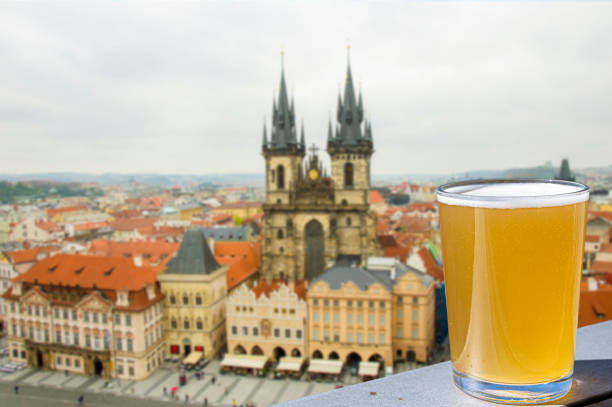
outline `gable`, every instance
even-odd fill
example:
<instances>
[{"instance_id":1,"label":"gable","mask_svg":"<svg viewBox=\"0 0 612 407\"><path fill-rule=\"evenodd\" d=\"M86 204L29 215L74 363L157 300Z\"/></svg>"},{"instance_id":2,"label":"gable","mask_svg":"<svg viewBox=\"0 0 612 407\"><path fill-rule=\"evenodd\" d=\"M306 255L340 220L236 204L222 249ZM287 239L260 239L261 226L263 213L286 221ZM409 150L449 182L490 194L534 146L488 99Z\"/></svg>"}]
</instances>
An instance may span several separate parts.
<instances>
[{"instance_id":1,"label":"gable","mask_svg":"<svg viewBox=\"0 0 612 407\"><path fill-rule=\"evenodd\" d=\"M22 302L28 304L47 304L49 303L48 299L37 290L36 289L32 289L22 297Z\"/></svg>"},{"instance_id":2,"label":"gable","mask_svg":"<svg viewBox=\"0 0 612 407\"><path fill-rule=\"evenodd\" d=\"M76 308L85 308L89 310L99 310L103 311L108 309L111 305L98 297L98 295L93 294L89 294L79 302L76 306Z\"/></svg>"}]
</instances>

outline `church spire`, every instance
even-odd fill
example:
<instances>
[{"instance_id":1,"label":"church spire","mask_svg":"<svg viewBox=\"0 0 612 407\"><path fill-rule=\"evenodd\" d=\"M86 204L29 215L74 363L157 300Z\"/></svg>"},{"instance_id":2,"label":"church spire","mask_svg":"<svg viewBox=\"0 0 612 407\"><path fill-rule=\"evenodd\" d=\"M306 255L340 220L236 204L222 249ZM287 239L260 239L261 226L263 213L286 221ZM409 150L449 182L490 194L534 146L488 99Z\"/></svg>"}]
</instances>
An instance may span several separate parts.
<instances>
[{"instance_id":1,"label":"church spire","mask_svg":"<svg viewBox=\"0 0 612 407\"><path fill-rule=\"evenodd\" d=\"M273 108L271 134L271 139L268 148L270 150L299 152L300 144L298 143L295 116L295 106L293 98L289 99L285 77L284 60L284 53L281 51L281 72L280 85L277 98L273 102Z\"/></svg>"},{"instance_id":2,"label":"church spire","mask_svg":"<svg viewBox=\"0 0 612 407\"><path fill-rule=\"evenodd\" d=\"M347 67L345 84L343 97L338 96L338 105L337 118L339 129L336 133L335 137L332 141L333 146L341 147L355 147L371 145L371 141L367 137L367 126L364 122L364 107L362 94L360 88L358 98L356 93L352 75L350 56L350 47L347 45Z\"/></svg>"},{"instance_id":3,"label":"church spire","mask_svg":"<svg viewBox=\"0 0 612 407\"><path fill-rule=\"evenodd\" d=\"M265 116L264 119L263 130L262 147L265 149L267 147L268 143L266 125L265 120Z\"/></svg>"},{"instance_id":4,"label":"church spire","mask_svg":"<svg viewBox=\"0 0 612 407\"><path fill-rule=\"evenodd\" d=\"M305 145L305 139L304 122L302 118L301 125L301 131L300 144L303 148Z\"/></svg>"}]
</instances>

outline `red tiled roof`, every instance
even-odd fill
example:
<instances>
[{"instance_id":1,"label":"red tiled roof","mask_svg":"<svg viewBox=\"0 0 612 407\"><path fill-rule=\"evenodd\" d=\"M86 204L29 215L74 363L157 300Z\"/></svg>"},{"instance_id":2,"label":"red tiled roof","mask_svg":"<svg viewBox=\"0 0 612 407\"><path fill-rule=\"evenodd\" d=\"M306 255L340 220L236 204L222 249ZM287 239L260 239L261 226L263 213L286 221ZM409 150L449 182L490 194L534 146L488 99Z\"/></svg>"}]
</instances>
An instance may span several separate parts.
<instances>
[{"instance_id":1,"label":"red tiled roof","mask_svg":"<svg viewBox=\"0 0 612 407\"><path fill-rule=\"evenodd\" d=\"M46 213L47 217L51 218L57 215L69 212L86 211L88 206L84 205L76 205L74 206L69 206L54 208L47 209Z\"/></svg>"},{"instance_id":2,"label":"red tiled roof","mask_svg":"<svg viewBox=\"0 0 612 407\"><path fill-rule=\"evenodd\" d=\"M384 202L384 199L378 190L370 190L370 202L371 204L382 203Z\"/></svg>"},{"instance_id":3,"label":"red tiled roof","mask_svg":"<svg viewBox=\"0 0 612 407\"><path fill-rule=\"evenodd\" d=\"M269 298L271 293L287 283L283 280L274 280L270 283L268 283L262 279L256 286L252 288L252 290L258 299L262 294ZM300 299L304 299L306 295L307 289L307 280L297 280L293 287L293 291L297 294Z\"/></svg>"},{"instance_id":4,"label":"red tiled roof","mask_svg":"<svg viewBox=\"0 0 612 407\"><path fill-rule=\"evenodd\" d=\"M612 261L608 261L596 260L591 264L591 272L596 273L608 273L612 274Z\"/></svg>"},{"instance_id":5,"label":"red tiled roof","mask_svg":"<svg viewBox=\"0 0 612 407\"><path fill-rule=\"evenodd\" d=\"M599 251L605 253L612 253L612 244L610 243L602 243Z\"/></svg>"},{"instance_id":6,"label":"red tiled roof","mask_svg":"<svg viewBox=\"0 0 612 407\"><path fill-rule=\"evenodd\" d=\"M408 206L408 210L411 211L415 210L420 212L424 212L429 211L434 212L436 211L436 207L435 203L431 202L413 202Z\"/></svg>"},{"instance_id":7,"label":"red tiled roof","mask_svg":"<svg viewBox=\"0 0 612 407\"><path fill-rule=\"evenodd\" d=\"M254 267L259 268L260 266L259 261L259 257L256 252L256 246L248 241L220 241L214 243L214 253L215 257L224 258L222 257L246 258Z\"/></svg>"},{"instance_id":8,"label":"red tiled roof","mask_svg":"<svg viewBox=\"0 0 612 407\"><path fill-rule=\"evenodd\" d=\"M15 278L14 281L47 285L51 284L56 285L60 283L64 285L73 286L78 285L86 290L95 287L102 290L125 290L136 291L142 289L146 285L155 284L157 274L153 269L144 267L136 267L131 260L123 257L88 256L68 254L59 254L46 258L34 264L30 270Z\"/></svg>"},{"instance_id":9,"label":"red tiled roof","mask_svg":"<svg viewBox=\"0 0 612 407\"><path fill-rule=\"evenodd\" d=\"M18 264L32 262L36 261L37 257L40 253L50 253L61 249L57 246L46 246L44 247L37 247L29 249L15 251L5 252L6 255L13 264Z\"/></svg>"},{"instance_id":10,"label":"red tiled roof","mask_svg":"<svg viewBox=\"0 0 612 407\"><path fill-rule=\"evenodd\" d=\"M582 290L580 296L579 314L578 327L581 327L605 321L612 320L612 290L602 290L594 291Z\"/></svg>"},{"instance_id":11,"label":"red tiled roof","mask_svg":"<svg viewBox=\"0 0 612 407\"><path fill-rule=\"evenodd\" d=\"M246 258L244 257L236 261L230 263L229 268L227 275L227 289L230 290L249 278L250 277L257 272L258 269L252 265L252 263Z\"/></svg>"},{"instance_id":12,"label":"red tiled roof","mask_svg":"<svg viewBox=\"0 0 612 407\"><path fill-rule=\"evenodd\" d=\"M140 210L136 209L129 209L125 210L122 210L109 213L115 218L136 218L142 216L142 212Z\"/></svg>"},{"instance_id":13,"label":"red tiled roof","mask_svg":"<svg viewBox=\"0 0 612 407\"><path fill-rule=\"evenodd\" d=\"M117 257L121 256L132 259L136 256L142 256L142 264L146 267L152 267L159 271L163 268L168 261L175 255L179 248L180 243L171 243L160 241L140 241L120 242L105 240L96 240L91 242L89 251L92 255Z\"/></svg>"},{"instance_id":14,"label":"red tiled roof","mask_svg":"<svg viewBox=\"0 0 612 407\"><path fill-rule=\"evenodd\" d=\"M415 216L411 216L405 215L398 221L398 226L406 228L406 232L417 233L426 233L432 230L431 225L429 221L425 219Z\"/></svg>"},{"instance_id":15,"label":"red tiled roof","mask_svg":"<svg viewBox=\"0 0 612 407\"><path fill-rule=\"evenodd\" d=\"M152 227L157 220L154 218L120 218L111 223L111 225L115 230L124 231L139 230L137 229Z\"/></svg>"},{"instance_id":16,"label":"red tiled roof","mask_svg":"<svg viewBox=\"0 0 612 407\"><path fill-rule=\"evenodd\" d=\"M35 226L46 231L48 233L60 232L61 228L56 224L50 221L40 219L42 220L36 220L35 222Z\"/></svg>"},{"instance_id":17,"label":"red tiled roof","mask_svg":"<svg viewBox=\"0 0 612 407\"><path fill-rule=\"evenodd\" d=\"M589 242L599 242L600 240L600 236L596 235L586 235L585 238L586 241Z\"/></svg>"},{"instance_id":18,"label":"red tiled roof","mask_svg":"<svg viewBox=\"0 0 612 407\"><path fill-rule=\"evenodd\" d=\"M426 272L439 281L444 281L444 276L443 269L438 265L430 251L425 247L421 247L418 251L418 253L421 258L422 259L426 269Z\"/></svg>"},{"instance_id":19,"label":"red tiled roof","mask_svg":"<svg viewBox=\"0 0 612 407\"><path fill-rule=\"evenodd\" d=\"M229 203L225 204L214 209L219 210L230 209L251 208L261 208L262 206L262 202L261 202L239 201L241 202L237 202Z\"/></svg>"},{"instance_id":20,"label":"red tiled roof","mask_svg":"<svg viewBox=\"0 0 612 407\"><path fill-rule=\"evenodd\" d=\"M606 211L591 211L593 210L589 211L588 212L590 220L595 218L600 217L604 218L609 221L612 222L612 212Z\"/></svg>"},{"instance_id":21,"label":"red tiled roof","mask_svg":"<svg viewBox=\"0 0 612 407\"><path fill-rule=\"evenodd\" d=\"M81 231L88 230L97 229L105 227L109 227L111 225L107 222L92 222L88 223L78 224L74 225L74 231Z\"/></svg>"}]
</instances>

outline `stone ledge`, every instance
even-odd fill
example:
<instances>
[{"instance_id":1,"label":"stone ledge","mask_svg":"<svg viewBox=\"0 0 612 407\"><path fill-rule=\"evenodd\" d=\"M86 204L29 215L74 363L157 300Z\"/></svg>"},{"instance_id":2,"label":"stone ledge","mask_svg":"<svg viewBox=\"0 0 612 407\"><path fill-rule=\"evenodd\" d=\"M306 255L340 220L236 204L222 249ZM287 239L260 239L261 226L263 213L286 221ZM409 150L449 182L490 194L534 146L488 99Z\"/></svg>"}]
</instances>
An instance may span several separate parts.
<instances>
[{"instance_id":1,"label":"stone ledge","mask_svg":"<svg viewBox=\"0 0 612 407\"><path fill-rule=\"evenodd\" d=\"M431 406L494 406L495 404L482 401L466 395L456 388L452 382L451 367L450 361L426 367L367 382L275 405L281 407L320 407L347 406L356 407L393 406ZM610 321L578 329L573 389L567 396L547 405L562 406L582 406L592 404L606 400L612 404L612 342L612 321Z\"/></svg>"}]
</instances>

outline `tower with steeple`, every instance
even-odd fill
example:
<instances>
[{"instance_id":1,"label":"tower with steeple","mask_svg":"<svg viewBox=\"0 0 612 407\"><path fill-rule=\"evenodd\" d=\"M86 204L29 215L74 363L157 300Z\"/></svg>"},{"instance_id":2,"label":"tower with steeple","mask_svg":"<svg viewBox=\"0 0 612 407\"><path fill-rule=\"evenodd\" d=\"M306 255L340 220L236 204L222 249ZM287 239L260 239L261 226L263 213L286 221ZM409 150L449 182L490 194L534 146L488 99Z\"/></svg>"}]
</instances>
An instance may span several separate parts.
<instances>
[{"instance_id":1,"label":"tower with steeple","mask_svg":"<svg viewBox=\"0 0 612 407\"><path fill-rule=\"evenodd\" d=\"M371 130L369 122L365 120L361 93L356 97L349 62L344 97L338 97L337 124L333 130L331 120L328 126L327 150L331 158L331 177L327 172L314 145L308 149L308 160L304 159L306 155L304 127L302 122L299 138L297 132L293 99L290 103L287 94L283 67L278 98L273 103L271 130L269 136L264 123L262 149L266 164L266 201L263 206L262 243L262 275L269 281L280 278L291 281L302 279L312 280L339 261L360 265L370 256L380 254L376 236L376 217L369 209L370 159L373 149Z\"/></svg>"},{"instance_id":2,"label":"tower with steeple","mask_svg":"<svg viewBox=\"0 0 612 407\"><path fill-rule=\"evenodd\" d=\"M331 119L328 128L327 150L330 156L332 176L334 182L335 198L337 204L369 205L370 177L370 162L371 156L374 152L371 125L364 116L363 98L360 91L357 99L352 76L349 54L347 64L347 71L343 98L338 94L337 111L335 129L335 134L333 133Z\"/></svg>"},{"instance_id":3,"label":"tower with steeple","mask_svg":"<svg viewBox=\"0 0 612 407\"><path fill-rule=\"evenodd\" d=\"M269 140L268 137L266 123L264 122L262 146L262 153L266 162L266 202L284 204L288 203L291 190L295 187L300 174L305 153L303 123L299 142L298 138L293 97L289 102L284 70L284 62L281 62L281 75L278 99L273 99L272 114L272 122Z\"/></svg>"}]
</instances>

